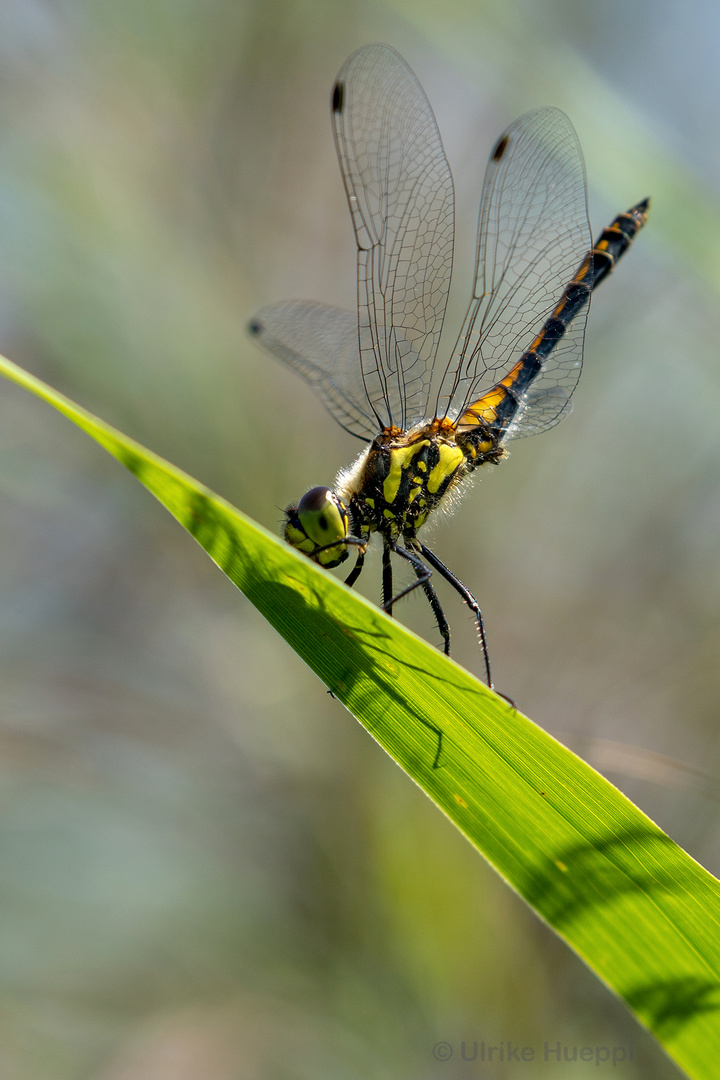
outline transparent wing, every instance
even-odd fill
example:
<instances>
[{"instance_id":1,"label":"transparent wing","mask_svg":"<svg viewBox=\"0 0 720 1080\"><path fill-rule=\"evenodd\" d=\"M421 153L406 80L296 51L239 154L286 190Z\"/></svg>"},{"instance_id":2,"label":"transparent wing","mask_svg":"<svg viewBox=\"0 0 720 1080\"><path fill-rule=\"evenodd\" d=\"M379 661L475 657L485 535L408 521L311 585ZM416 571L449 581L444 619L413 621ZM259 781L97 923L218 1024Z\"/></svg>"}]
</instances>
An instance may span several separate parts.
<instances>
[{"instance_id":1,"label":"transparent wing","mask_svg":"<svg viewBox=\"0 0 720 1080\"><path fill-rule=\"evenodd\" d=\"M430 382L446 308L451 273L454 236L454 197L452 179L432 110L418 81L400 56L388 46L370 45L353 54L340 70L332 101L336 145L358 248L358 306L360 367L364 391L378 428L394 424L404 429L427 415Z\"/></svg>"},{"instance_id":2,"label":"transparent wing","mask_svg":"<svg viewBox=\"0 0 720 1080\"><path fill-rule=\"evenodd\" d=\"M584 165L577 136L568 118L558 109L548 108L522 116L505 131L496 145L486 171L480 209L475 287L464 323L441 384L436 412L464 422L468 409L501 382L534 344L573 280L577 278L592 246L588 217ZM579 379L588 306L586 296L563 333L549 348L547 332L541 364L528 376L527 365L518 365L517 406L503 429L503 438L533 434L551 427L569 411L571 395Z\"/></svg>"},{"instance_id":3,"label":"transparent wing","mask_svg":"<svg viewBox=\"0 0 720 1080\"><path fill-rule=\"evenodd\" d=\"M359 360L357 315L340 309L311 302L289 301L268 306L257 312L248 325L248 329L265 350L294 368L311 384L331 414L348 432L365 441L372 440L378 432L377 420L367 401Z\"/></svg>"}]
</instances>

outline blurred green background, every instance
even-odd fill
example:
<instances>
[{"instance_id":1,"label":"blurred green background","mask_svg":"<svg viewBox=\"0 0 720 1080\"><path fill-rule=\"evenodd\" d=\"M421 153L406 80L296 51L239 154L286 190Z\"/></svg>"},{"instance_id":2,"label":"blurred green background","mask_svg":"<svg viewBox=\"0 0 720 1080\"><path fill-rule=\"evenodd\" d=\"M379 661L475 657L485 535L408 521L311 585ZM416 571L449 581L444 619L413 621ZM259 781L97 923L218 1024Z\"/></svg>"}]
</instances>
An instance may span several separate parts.
<instances>
[{"instance_id":1,"label":"blurred green background","mask_svg":"<svg viewBox=\"0 0 720 1080\"><path fill-rule=\"evenodd\" d=\"M458 228L455 286L445 345L449 348L469 289L482 170L495 137L520 112L551 103L569 112L586 154L593 233L642 196L653 195L652 219L621 267L594 299L574 414L550 434L513 444L511 460L487 476L431 535L437 551L479 596L486 616L496 682L524 711L599 767L710 870L720 869L717 717L720 692L720 430L718 142L720 11L712 2L517 0L367 3L323 0L3 0L0 4L0 350L192 474L274 530L288 501L333 477L358 451L302 383L248 342L243 326L256 307L291 296L353 306L355 249L330 133L328 98L339 64L362 43L384 40L404 54L432 100L457 184ZM234 1080L238 1078L573 1078L601 1074L594 1064L543 1063L543 1044L632 1046L633 1060L612 1070L616 1078L679 1075L627 1012L522 904L361 729L148 494L82 433L23 392L4 384L0 389L2 708L0 719L0 1074L4 1080ZM462 1061L461 1041L533 1045L535 1063ZM446 595L457 660L481 670L468 612ZM401 618L432 641L438 637L422 598L404 602ZM375 559L361 582L376 599L380 580ZM434 1061L432 1046L443 1039L454 1049L449 1062Z\"/></svg>"}]
</instances>

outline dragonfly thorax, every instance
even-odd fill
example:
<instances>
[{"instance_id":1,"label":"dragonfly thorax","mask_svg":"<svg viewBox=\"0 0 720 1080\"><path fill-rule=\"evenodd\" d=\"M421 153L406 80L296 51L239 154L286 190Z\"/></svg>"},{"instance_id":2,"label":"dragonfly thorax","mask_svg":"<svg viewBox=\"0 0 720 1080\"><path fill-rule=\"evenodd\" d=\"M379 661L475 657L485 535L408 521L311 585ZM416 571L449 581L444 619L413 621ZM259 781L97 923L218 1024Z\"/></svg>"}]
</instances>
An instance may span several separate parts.
<instances>
[{"instance_id":1,"label":"dragonfly thorax","mask_svg":"<svg viewBox=\"0 0 720 1080\"><path fill-rule=\"evenodd\" d=\"M336 492L341 503L348 507L356 536L364 537L375 531L391 540L412 539L431 513L458 488L467 475L480 465L497 462L505 455L496 435L483 425L477 425L472 432L457 433L447 421L436 420L404 432L396 428L384 429L349 469L341 471L337 479Z\"/></svg>"},{"instance_id":2,"label":"dragonfly thorax","mask_svg":"<svg viewBox=\"0 0 720 1080\"><path fill-rule=\"evenodd\" d=\"M328 569L339 565L348 558L348 544L363 545L374 531L390 540L412 540L431 512L450 496L477 466L499 462L505 453L495 432L481 423L471 431L459 433L446 421L437 419L404 432L396 427L384 429L349 468L341 471L337 478L335 491L326 487L316 487L307 492L296 506L286 508L285 540Z\"/></svg>"}]
</instances>

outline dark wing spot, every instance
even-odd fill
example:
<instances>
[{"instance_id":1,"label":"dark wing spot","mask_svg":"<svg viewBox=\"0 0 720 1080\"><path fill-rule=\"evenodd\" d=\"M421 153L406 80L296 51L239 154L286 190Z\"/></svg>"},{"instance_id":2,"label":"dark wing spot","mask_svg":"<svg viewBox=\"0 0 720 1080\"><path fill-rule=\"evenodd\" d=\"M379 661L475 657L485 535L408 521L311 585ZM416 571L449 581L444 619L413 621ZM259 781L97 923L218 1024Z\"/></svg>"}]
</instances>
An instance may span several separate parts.
<instances>
[{"instance_id":1,"label":"dark wing spot","mask_svg":"<svg viewBox=\"0 0 720 1080\"><path fill-rule=\"evenodd\" d=\"M248 333L254 336L257 336L262 333L263 329L262 325L259 321L255 320L251 320L247 326Z\"/></svg>"},{"instance_id":2,"label":"dark wing spot","mask_svg":"<svg viewBox=\"0 0 720 1080\"><path fill-rule=\"evenodd\" d=\"M343 81L338 80L333 88L332 101L332 109L334 113L342 112L344 105L344 92L345 90Z\"/></svg>"},{"instance_id":3,"label":"dark wing spot","mask_svg":"<svg viewBox=\"0 0 720 1080\"><path fill-rule=\"evenodd\" d=\"M509 142L509 138L507 135L503 135L498 141L492 154L491 160L495 162L499 161L504 155Z\"/></svg>"}]
</instances>

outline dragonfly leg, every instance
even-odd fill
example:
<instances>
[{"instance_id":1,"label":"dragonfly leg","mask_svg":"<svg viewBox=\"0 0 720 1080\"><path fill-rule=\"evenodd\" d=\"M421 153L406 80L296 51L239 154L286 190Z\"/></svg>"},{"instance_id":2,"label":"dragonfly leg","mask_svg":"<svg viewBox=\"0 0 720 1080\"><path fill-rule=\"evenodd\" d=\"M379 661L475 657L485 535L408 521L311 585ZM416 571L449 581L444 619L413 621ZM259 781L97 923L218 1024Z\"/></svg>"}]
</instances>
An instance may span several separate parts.
<instances>
[{"instance_id":1,"label":"dragonfly leg","mask_svg":"<svg viewBox=\"0 0 720 1080\"><path fill-rule=\"evenodd\" d=\"M434 613L439 631L444 641L444 655L450 655L450 632L447 620L434 588L430 582L432 572L415 553L395 544L392 549L396 554L410 562L417 576L417 580L409 585L393 598L393 603L405 596L418 587L421 587Z\"/></svg>"},{"instance_id":2,"label":"dragonfly leg","mask_svg":"<svg viewBox=\"0 0 720 1080\"><path fill-rule=\"evenodd\" d=\"M392 617L392 606L397 598L393 596L393 580L391 560L391 550L389 541L383 536L382 588L382 609Z\"/></svg>"},{"instance_id":3,"label":"dragonfly leg","mask_svg":"<svg viewBox=\"0 0 720 1080\"><path fill-rule=\"evenodd\" d=\"M407 550L394 543L387 542L384 550L383 571L386 565L390 568L390 555L391 551L410 562L417 576L417 580L399 592L396 596L392 597L392 574L389 570L387 578L383 572L384 597L386 596L385 587L387 585L390 597L383 605L383 610L388 611L395 602L408 594L418 587L422 587L431 605L445 644L445 653L449 654L450 633L448 624L434 590L430 583L432 572L415 553ZM442 752L443 731L430 721L418 715L418 720L437 737L437 748L432 768L439 769Z\"/></svg>"},{"instance_id":4,"label":"dragonfly leg","mask_svg":"<svg viewBox=\"0 0 720 1080\"><path fill-rule=\"evenodd\" d=\"M494 689L491 672L488 648L482 613L478 603L472 594L452 572L427 548L422 544L418 544L424 559L456 590L474 614L477 622L478 638L482 651L486 675L486 681L489 688Z\"/></svg>"},{"instance_id":5,"label":"dragonfly leg","mask_svg":"<svg viewBox=\"0 0 720 1080\"><path fill-rule=\"evenodd\" d=\"M350 587L354 585L363 569L366 551L365 547L359 547L356 562L349 575L344 579L344 583Z\"/></svg>"}]
</instances>

